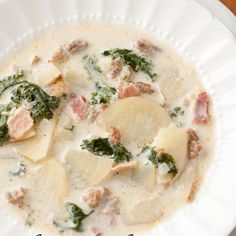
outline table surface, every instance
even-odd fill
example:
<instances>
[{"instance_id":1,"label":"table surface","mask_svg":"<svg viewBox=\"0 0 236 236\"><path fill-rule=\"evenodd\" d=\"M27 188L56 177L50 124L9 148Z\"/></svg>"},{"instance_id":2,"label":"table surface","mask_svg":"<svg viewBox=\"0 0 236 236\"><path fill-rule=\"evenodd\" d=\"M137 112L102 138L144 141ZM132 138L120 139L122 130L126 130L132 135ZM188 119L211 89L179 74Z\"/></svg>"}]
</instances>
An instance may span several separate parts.
<instances>
[{"instance_id":1,"label":"table surface","mask_svg":"<svg viewBox=\"0 0 236 236\"><path fill-rule=\"evenodd\" d=\"M221 0L222 4L223 2L236 16L236 0Z\"/></svg>"}]
</instances>

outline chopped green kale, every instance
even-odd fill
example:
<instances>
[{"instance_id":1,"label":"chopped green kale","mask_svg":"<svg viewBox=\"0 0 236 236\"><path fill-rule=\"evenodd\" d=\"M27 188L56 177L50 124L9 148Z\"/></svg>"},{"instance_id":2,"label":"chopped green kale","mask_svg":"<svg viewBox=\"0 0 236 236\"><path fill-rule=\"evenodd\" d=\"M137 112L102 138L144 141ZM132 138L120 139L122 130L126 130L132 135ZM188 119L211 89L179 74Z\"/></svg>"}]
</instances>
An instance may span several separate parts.
<instances>
[{"instance_id":1,"label":"chopped green kale","mask_svg":"<svg viewBox=\"0 0 236 236\"><path fill-rule=\"evenodd\" d=\"M59 107L60 102L60 98L48 95L45 91L35 84L31 83L27 81L23 81L19 86L12 91L11 101L19 105L27 103L30 107L31 115L35 122L43 118L50 119L54 118L53 117L53 112L55 109Z\"/></svg>"},{"instance_id":2,"label":"chopped green kale","mask_svg":"<svg viewBox=\"0 0 236 236\"><path fill-rule=\"evenodd\" d=\"M179 115L184 115L184 110L181 109L183 108L176 106L178 107L176 107L171 111L170 111L169 115L170 113L171 118L175 118Z\"/></svg>"},{"instance_id":3,"label":"chopped green kale","mask_svg":"<svg viewBox=\"0 0 236 236\"><path fill-rule=\"evenodd\" d=\"M96 82L95 85L96 91L91 93L91 103L92 105L101 104L105 104L110 103L112 98L116 93L116 89L113 87L105 86L101 86L100 83Z\"/></svg>"},{"instance_id":4,"label":"chopped green kale","mask_svg":"<svg viewBox=\"0 0 236 236\"><path fill-rule=\"evenodd\" d=\"M102 73L102 72L101 68L97 65L97 61L96 57L88 56L90 55L85 55L83 58L84 67L88 73L90 77L95 83L95 91L91 93L91 103L92 105L101 104L105 104L110 103L110 102L112 98L116 93L116 89L113 87L109 86L106 82L106 78Z\"/></svg>"},{"instance_id":5,"label":"chopped green kale","mask_svg":"<svg viewBox=\"0 0 236 236\"><path fill-rule=\"evenodd\" d=\"M106 78L105 77L102 73L102 72L101 68L97 65L97 58L94 56L85 55L83 58L83 62L85 70L87 71L91 79L95 81L96 82L100 82L105 81Z\"/></svg>"},{"instance_id":6,"label":"chopped green kale","mask_svg":"<svg viewBox=\"0 0 236 236\"><path fill-rule=\"evenodd\" d=\"M96 138L98 139L88 140L83 140L83 142L81 146L82 149L86 149L90 152L96 155L101 156L105 155L109 156L113 155L113 151L112 146L111 146L108 138Z\"/></svg>"},{"instance_id":7,"label":"chopped green kale","mask_svg":"<svg viewBox=\"0 0 236 236\"><path fill-rule=\"evenodd\" d=\"M4 144L10 137L8 131L8 127L7 123L8 117L8 112L13 108L13 104L11 103L7 104L9 105L0 105L0 146Z\"/></svg>"},{"instance_id":8,"label":"chopped green kale","mask_svg":"<svg viewBox=\"0 0 236 236\"><path fill-rule=\"evenodd\" d=\"M86 218L91 214L94 212L92 210L89 214L85 214L81 208L75 204L73 203L67 202L65 205L67 211L69 215L69 220L67 220L67 224L61 224L54 220L53 223L56 227L58 227L61 231L62 232L65 230L73 230L76 232L82 232L82 221Z\"/></svg>"},{"instance_id":9,"label":"chopped green kale","mask_svg":"<svg viewBox=\"0 0 236 236\"><path fill-rule=\"evenodd\" d=\"M16 71L16 73L12 75L4 77L1 81L0 79L0 94L1 96L3 92L9 88L18 84L22 82L22 80L21 80L24 76L24 74L22 70L18 70L20 71Z\"/></svg>"},{"instance_id":10,"label":"chopped green kale","mask_svg":"<svg viewBox=\"0 0 236 236\"><path fill-rule=\"evenodd\" d=\"M83 142L81 146L82 149L86 149L90 152L96 155L101 156L105 155L108 156L116 162L119 163L126 161L128 161L132 158L132 154L121 144L120 143L116 144L112 144L110 143L108 138L96 138L98 139L88 140L83 140Z\"/></svg>"},{"instance_id":11,"label":"chopped green kale","mask_svg":"<svg viewBox=\"0 0 236 236\"><path fill-rule=\"evenodd\" d=\"M138 55L131 50L127 49L123 49L115 48L115 49L104 51L103 54L105 56L111 56L112 58L113 59L120 58L125 65L129 65L135 72L137 72L141 71L145 73L150 77L153 82L157 76L157 74L153 72L153 68L152 64L143 57Z\"/></svg>"},{"instance_id":12,"label":"chopped green kale","mask_svg":"<svg viewBox=\"0 0 236 236\"><path fill-rule=\"evenodd\" d=\"M169 154L162 151L161 150L157 152L153 149L151 149L150 154L149 152L148 158L157 168L160 164L165 163L167 164L169 168L169 172L167 173L171 173L174 177L178 172L175 161L174 161L173 157Z\"/></svg>"}]
</instances>

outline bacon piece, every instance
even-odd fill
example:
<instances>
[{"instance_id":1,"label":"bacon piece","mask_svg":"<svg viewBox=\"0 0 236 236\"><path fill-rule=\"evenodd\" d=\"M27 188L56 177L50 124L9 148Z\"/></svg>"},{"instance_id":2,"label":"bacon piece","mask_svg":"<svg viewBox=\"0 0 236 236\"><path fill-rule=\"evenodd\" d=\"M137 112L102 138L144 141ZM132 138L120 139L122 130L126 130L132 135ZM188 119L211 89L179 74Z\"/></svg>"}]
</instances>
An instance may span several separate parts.
<instances>
[{"instance_id":1,"label":"bacon piece","mask_svg":"<svg viewBox=\"0 0 236 236\"><path fill-rule=\"evenodd\" d=\"M58 49L52 56L51 60L49 60L50 62L57 63L62 63L70 58L70 56L83 50L87 48L88 47L88 43L85 41L81 40L77 39L79 40L74 40L70 42L67 44L61 45Z\"/></svg>"},{"instance_id":2,"label":"bacon piece","mask_svg":"<svg viewBox=\"0 0 236 236\"><path fill-rule=\"evenodd\" d=\"M195 108L195 115L194 120L193 122L198 125L204 125L208 123L210 119L209 110L209 98L206 92L201 92L198 96L196 101Z\"/></svg>"},{"instance_id":3,"label":"bacon piece","mask_svg":"<svg viewBox=\"0 0 236 236\"><path fill-rule=\"evenodd\" d=\"M28 133L32 128L33 130L34 124L32 117L31 119L30 111L23 107L19 107L15 112L8 120L8 127L10 138L14 141L18 141L24 139L24 135Z\"/></svg>"},{"instance_id":4,"label":"bacon piece","mask_svg":"<svg viewBox=\"0 0 236 236\"><path fill-rule=\"evenodd\" d=\"M129 97L138 96L142 95L141 94L141 93L138 87L133 83L128 83L125 85L122 83L121 83L118 88L118 98L121 99Z\"/></svg>"},{"instance_id":5,"label":"bacon piece","mask_svg":"<svg viewBox=\"0 0 236 236\"><path fill-rule=\"evenodd\" d=\"M199 141L199 138L195 131L191 129L190 129L187 131L188 135L187 151L187 155L188 159L194 159L198 158L200 152L202 148L202 147Z\"/></svg>"},{"instance_id":6,"label":"bacon piece","mask_svg":"<svg viewBox=\"0 0 236 236\"><path fill-rule=\"evenodd\" d=\"M161 49L151 43L146 40L142 39L141 39L137 41L134 46L138 49L139 52L145 55L152 55L156 52L161 51Z\"/></svg>"},{"instance_id":7,"label":"bacon piece","mask_svg":"<svg viewBox=\"0 0 236 236\"><path fill-rule=\"evenodd\" d=\"M119 143L121 138L121 134L120 134L119 130L114 127L111 127L111 131L110 138L112 143L115 144Z\"/></svg>"},{"instance_id":8,"label":"bacon piece","mask_svg":"<svg viewBox=\"0 0 236 236\"><path fill-rule=\"evenodd\" d=\"M71 107L74 112L75 113L77 114L79 118L83 119L87 116L88 112L88 103L85 97L81 96L77 97L79 98L72 99L71 103Z\"/></svg>"},{"instance_id":9,"label":"bacon piece","mask_svg":"<svg viewBox=\"0 0 236 236\"><path fill-rule=\"evenodd\" d=\"M135 83L136 85L139 89L141 93L145 93L150 94L154 92L154 91L151 86L152 85L145 83L141 82L137 82Z\"/></svg>"},{"instance_id":10,"label":"bacon piece","mask_svg":"<svg viewBox=\"0 0 236 236\"><path fill-rule=\"evenodd\" d=\"M27 190L26 189L21 187L18 191L8 192L6 194L6 198L8 201L10 203L17 206L22 209L23 208L26 206L24 202L24 198Z\"/></svg>"}]
</instances>

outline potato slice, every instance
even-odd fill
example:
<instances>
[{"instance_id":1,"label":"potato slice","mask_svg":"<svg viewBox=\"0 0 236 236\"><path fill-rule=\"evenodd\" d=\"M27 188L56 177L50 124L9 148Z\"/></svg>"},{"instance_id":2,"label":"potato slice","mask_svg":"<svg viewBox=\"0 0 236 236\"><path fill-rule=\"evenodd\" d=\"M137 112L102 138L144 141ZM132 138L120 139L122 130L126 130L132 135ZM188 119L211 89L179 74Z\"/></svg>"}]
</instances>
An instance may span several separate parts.
<instances>
[{"instance_id":1,"label":"potato slice","mask_svg":"<svg viewBox=\"0 0 236 236\"><path fill-rule=\"evenodd\" d=\"M131 176L132 180L134 180L137 184L139 186L143 186L149 190L152 190L155 185L156 179L156 168L151 163L147 165L143 164L144 163L139 163L139 164L138 168L132 171Z\"/></svg>"},{"instance_id":2,"label":"potato slice","mask_svg":"<svg viewBox=\"0 0 236 236\"><path fill-rule=\"evenodd\" d=\"M155 195L151 195L151 196L146 194L142 191L135 191L135 195L131 193L131 194L127 195L127 200L126 200L122 202L121 200L121 210L120 212L122 221L126 224L128 225L137 224L144 224L151 223L157 220L162 216L162 212L160 208L159 206L158 208L158 197ZM129 190L132 191L132 189Z\"/></svg>"},{"instance_id":3,"label":"potato slice","mask_svg":"<svg viewBox=\"0 0 236 236\"><path fill-rule=\"evenodd\" d=\"M36 131L36 135L33 137L24 141L20 142L16 145L16 147L19 153L24 156L35 162L44 159L47 155L51 142L53 136L55 124L55 120L49 120L43 119L39 124Z\"/></svg>"},{"instance_id":4,"label":"potato slice","mask_svg":"<svg viewBox=\"0 0 236 236\"><path fill-rule=\"evenodd\" d=\"M47 63L43 65L42 65L38 71L36 72L35 79L35 83L42 87L45 87L51 83L55 82L55 81L61 74L60 70L52 63Z\"/></svg>"},{"instance_id":5,"label":"potato slice","mask_svg":"<svg viewBox=\"0 0 236 236\"><path fill-rule=\"evenodd\" d=\"M144 145L153 141L153 139L160 127L168 126L170 122L170 118L168 114L158 103L153 100L145 98L139 97L130 97L116 102L103 112L100 117L99 122L102 126L108 130L112 127L116 127L120 131L121 135L122 143L127 143L134 142L140 145Z\"/></svg>"},{"instance_id":6,"label":"potato slice","mask_svg":"<svg viewBox=\"0 0 236 236\"><path fill-rule=\"evenodd\" d=\"M28 192L29 194L30 204L33 209L38 209L42 212L48 215L48 214L56 209L60 209L63 205L67 196L68 192L68 187L66 171L64 167L55 159L46 160L42 165L40 169L38 169L29 175L28 180L29 178L30 187Z\"/></svg>"},{"instance_id":7,"label":"potato slice","mask_svg":"<svg viewBox=\"0 0 236 236\"><path fill-rule=\"evenodd\" d=\"M114 161L113 160L108 158L109 157L102 157L96 156L88 152L76 150L70 149L72 150L69 150L65 158L66 164L68 164L72 173L76 173L86 185L95 185L101 182L109 173L114 163Z\"/></svg>"},{"instance_id":8,"label":"potato slice","mask_svg":"<svg viewBox=\"0 0 236 236\"><path fill-rule=\"evenodd\" d=\"M153 144L158 149L163 149L163 151L168 153L174 158L178 172L179 175L183 170L187 162L187 155L186 157L187 149L187 134L185 130L180 128L170 126L168 127L161 128L156 137ZM164 183L169 182L172 178L173 177L169 174L165 175L160 175L157 170L157 179L159 183Z\"/></svg>"},{"instance_id":9,"label":"potato slice","mask_svg":"<svg viewBox=\"0 0 236 236\"><path fill-rule=\"evenodd\" d=\"M128 225L141 224L145 223L145 224L154 222L173 213L173 210L177 209L189 200L189 194L191 191L192 184L196 178L197 170L197 160L192 160L187 163L187 166L184 170L181 176L171 185L167 188L158 187L159 193L155 194L148 192L140 186L135 188L131 188L130 186L126 186L122 189L123 191L121 197L121 209L120 214L123 222Z\"/></svg>"}]
</instances>

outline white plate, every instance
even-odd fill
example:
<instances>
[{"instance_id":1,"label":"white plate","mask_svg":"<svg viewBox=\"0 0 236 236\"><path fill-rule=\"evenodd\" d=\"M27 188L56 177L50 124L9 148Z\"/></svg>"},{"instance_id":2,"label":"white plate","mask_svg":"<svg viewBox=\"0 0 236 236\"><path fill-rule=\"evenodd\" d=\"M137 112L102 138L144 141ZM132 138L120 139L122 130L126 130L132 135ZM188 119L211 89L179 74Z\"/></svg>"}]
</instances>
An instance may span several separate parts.
<instances>
[{"instance_id":1,"label":"white plate","mask_svg":"<svg viewBox=\"0 0 236 236\"><path fill-rule=\"evenodd\" d=\"M235 123L236 117L236 43L232 33L207 10L195 1L187 0L109 0L41 0L35 1L15 0L0 1L0 49L1 55L0 64L4 63L4 58L28 40L48 28L71 21L83 21L89 19L106 21L134 25L151 31L158 37L168 43L183 55L195 63L205 85L213 98L217 127L217 145L214 162L208 173L204 184L194 203L180 210L168 221L159 225L153 230L141 235L152 236L174 236L178 235L185 236L226 236L233 227L236 221L236 159L235 155L236 133L236 127ZM40 230L30 231L19 224L2 209L0 213L0 236L35 236Z\"/></svg>"}]
</instances>

